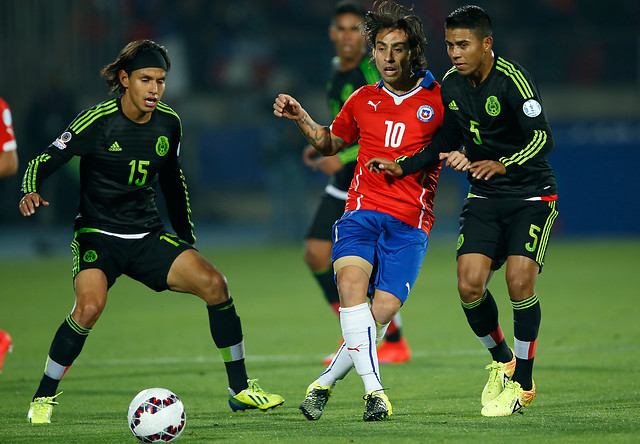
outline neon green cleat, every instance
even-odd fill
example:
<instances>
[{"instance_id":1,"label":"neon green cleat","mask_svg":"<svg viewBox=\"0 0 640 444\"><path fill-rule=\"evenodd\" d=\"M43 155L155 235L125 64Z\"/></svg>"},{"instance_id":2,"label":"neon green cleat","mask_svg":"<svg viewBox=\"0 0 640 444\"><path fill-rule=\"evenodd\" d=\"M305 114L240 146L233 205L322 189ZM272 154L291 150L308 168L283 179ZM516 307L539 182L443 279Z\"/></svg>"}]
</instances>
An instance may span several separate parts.
<instances>
[{"instance_id":1,"label":"neon green cleat","mask_svg":"<svg viewBox=\"0 0 640 444\"><path fill-rule=\"evenodd\" d=\"M281 395L265 392L257 383L257 379L248 380L248 387L237 394L229 396L229 405L234 412L239 411L243 411L249 409L259 409L263 411L276 407L284 403L284 399Z\"/></svg>"},{"instance_id":2,"label":"neon green cleat","mask_svg":"<svg viewBox=\"0 0 640 444\"><path fill-rule=\"evenodd\" d=\"M490 371L489 378L483 390L481 397L481 402L483 407L485 406L503 392L506 381L510 380L515 370L516 362L515 354L512 350L513 356L511 361L507 363L503 363L495 361L485 367Z\"/></svg>"},{"instance_id":3,"label":"neon green cleat","mask_svg":"<svg viewBox=\"0 0 640 444\"><path fill-rule=\"evenodd\" d=\"M378 421L386 419L392 414L392 407L386 394L374 391L365 395L363 399L365 400L365 410L363 416L363 421Z\"/></svg>"},{"instance_id":4,"label":"neon green cleat","mask_svg":"<svg viewBox=\"0 0 640 444\"><path fill-rule=\"evenodd\" d=\"M531 403L535 396L536 392L535 382L533 382L532 389L528 391L523 390L519 383L515 381L508 380L502 393L488 404L482 408L481 412L483 416L495 417L500 416L508 416L515 412L523 413L523 409Z\"/></svg>"},{"instance_id":5,"label":"neon green cleat","mask_svg":"<svg viewBox=\"0 0 640 444\"><path fill-rule=\"evenodd\" d=\"M30 407L27 418L29 423L50 423L53 409L53 406L59 404L54 399L62 393L61 392L51 397L40 397L36 398L30 403Z\"/></svg>"},{"instance_id":6,"label":"neon green cleat","mask_svg":"<svg viewBox=\"0 0 640 444\"><path fill-rule=\"evenodd\" d=\"M310 420L319 420L331 394L331 386L322 386L316 381L315 381L308 386L305 398L300 405L300 409L306 418Z\"/></svg>"}]
</instances>

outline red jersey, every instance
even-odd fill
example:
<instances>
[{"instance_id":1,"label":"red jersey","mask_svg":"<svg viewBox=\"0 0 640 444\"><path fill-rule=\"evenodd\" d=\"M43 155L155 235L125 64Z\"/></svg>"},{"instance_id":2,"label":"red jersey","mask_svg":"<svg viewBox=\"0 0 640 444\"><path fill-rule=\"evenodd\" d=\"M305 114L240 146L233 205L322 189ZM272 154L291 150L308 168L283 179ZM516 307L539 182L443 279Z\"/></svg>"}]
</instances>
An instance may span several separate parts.
<instances>
[{"instance_id":1,"label":"red jersey","mask_svg":"<svg viewBox=\"0 0 640 444\"><path fill-rule=\"evenodd\" d=\"M441 163L401 178L381 173L371 173L364 164L373 157L395 159L401 156L411 156L427 145L442 126L444 109L440 94L440 86L429 71L417 73L424 78L418 87L404 95L397 95L385 87L382 80L376 85L365 85L353 93L345 103L331 126L332 133L351 144L357 141L360 145L355 173L349 189L345 211L362 209L380 211L429 233L434 221L433 205Z\"/></svg>"},{"instance_id":2,"label":"red jersey","mask_svg":"<svg viewBox=\"0 0 640 444\"><path fill-rule=\"evenodd\" d=\"M16 150L17 146L12 123L12 116L10 108L4 100L0 97L0 112L2 123L0 126L0 152L7 152Z\"/></svg>"}]
</instances>

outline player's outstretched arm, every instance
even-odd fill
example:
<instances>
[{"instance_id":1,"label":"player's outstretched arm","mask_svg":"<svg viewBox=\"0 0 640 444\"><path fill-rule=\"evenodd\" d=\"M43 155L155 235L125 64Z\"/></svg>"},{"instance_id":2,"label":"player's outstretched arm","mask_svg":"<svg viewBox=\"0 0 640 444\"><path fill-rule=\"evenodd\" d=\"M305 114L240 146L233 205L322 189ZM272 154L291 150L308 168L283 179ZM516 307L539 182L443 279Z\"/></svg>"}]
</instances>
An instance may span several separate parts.
<instances>
[{"instance_id":1,"label":"player's outstretched arm","mask_svg":"<svg viewBox=\"0 0 640 444\"><path fill-rule=\"evenodd\" d=\"M35 211L40 205L45 206L49 206L49 202L44 200L38 193L34 192L25 195L20 201L19 206L19 210L23 216L29 216L35 214Z\"/></svg>"},{"instance_id":2,"label":"player's outstretched arm","mask_svg":"<svg viewBox=\"0 0 640 444\"><path fill-rule=\"evenodd\" d=\"M378 173L384 172L385 173L392 176L399 176L403 174L403 170L401 166L394 161L389 159L375 157L368 161L365 165L371 172Z\"/></svg>"},{"instance_id":3,"label":"player's outstretched arm","mask_svg":"<svg viewBox=\"0 0 640 444\"><path fill-rule=\"evenodd\" d=\"M330 156L336 154L348 145L344 140L332 134L329 127L320 125L313 120L296 99L289 95L285 94L279 94L276 98L273 105L274 111L274 115L278 117L284 117L294 121L307 140L318 152L324 156Z\"/></svg>"}]
</instances>

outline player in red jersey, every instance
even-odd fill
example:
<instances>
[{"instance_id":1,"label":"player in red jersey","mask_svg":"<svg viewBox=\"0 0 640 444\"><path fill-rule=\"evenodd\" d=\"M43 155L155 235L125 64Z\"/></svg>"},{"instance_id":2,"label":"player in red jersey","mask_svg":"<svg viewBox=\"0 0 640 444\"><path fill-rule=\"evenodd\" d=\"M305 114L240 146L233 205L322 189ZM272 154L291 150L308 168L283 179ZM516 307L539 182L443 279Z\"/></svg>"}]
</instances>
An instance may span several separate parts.
<instances>
[{"instance_id":1,"label":"player in red jersey","mask_svg":"<svg viewBox=\"0 0 640 444\"><path fill-rule=\"evenodd\" d=\"M11 111L7 103L0 97L0 114L2 122L0 125L0 178L10 176L17 172L18 166L17 146L14 132L12 124L12 116ZM7 332L0 330L0 370L2 369L3 361L6 353L10 351L12 347L12 340L10 336Z\"/></svg>"},{"instance_id":2,"label":"player in red jersey","mask_svg":"<svg viewBox=\"0 0 640 444\"><path fill-rule=\"evenodd\" d=\"M300 408L308 419L315 420L320 418L334 384L345 376L354 365L365 385L365 421L385 420L393 411L381 383L375 343L382 339L389 323L405 301L416 279L427 248L428 234L434 219L432 208L441 164L432 166L401 178L371 173L365 165L368 160L377 156L410 156L428 143L441 126L444 112L440 94L440 87L426 67L424 52L425 39L421 21L408 10L392 2L382 2L376 12L368 12L363 23L365 35L372 50L372 57L382 78L378 84L362 86L349 98L330 126L317 125L294 97L281 93L274 102L274 115L293 120L310 143L324 156L334 155L357 140L360 145L356 170L349 190L345 214L333 227L333 267L340 295L340 321L345 342L325 372L307 388L307 395ZM371 296L371 307L366 301Z\"/></svg>"},{"instance_id":3,"label":"player in red jersey","mask_svg":"<svg viewBox=\"0 0 640 444\"><path fill-rule=\"evenodd\" d=\"M0 97L0 114L2 119L2 123L0 126L0 178L12 175L16 173L18 168L18 158L16 149L17 147L15 136L12 123L12 116L11 111L7 103Z\"/></svg>"}]
</instances>

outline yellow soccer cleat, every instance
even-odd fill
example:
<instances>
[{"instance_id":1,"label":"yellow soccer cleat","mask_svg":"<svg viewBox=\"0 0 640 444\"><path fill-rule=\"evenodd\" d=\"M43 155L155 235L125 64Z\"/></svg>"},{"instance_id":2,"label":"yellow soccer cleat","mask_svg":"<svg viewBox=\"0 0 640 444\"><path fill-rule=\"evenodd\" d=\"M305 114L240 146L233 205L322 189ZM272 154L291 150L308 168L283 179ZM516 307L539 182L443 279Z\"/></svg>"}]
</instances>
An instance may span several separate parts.
<instances>
[{"instance_id":1,"label":"yellow soccer cleat","mask_svg":"<svg viewBox=\"0 0 640 444\"><path fill-rule=\"evenodd\" d=\"M331 394L331 386L322 386L316 381L308 386L305 399L302 402L299 408L307 419L312 420L318 420L321 416Z\"/></svg>"},{"instance_id":2,"label":"yellow soccer cleat","mask_svg":"<svg viewBox=\"0 0 640 444\"><path fill-rule=\"evenodd\" d=\"M386 419L392 414L392 407L386 394L373 391L364 396L365 404L365 410L363 416L363 421L378 421Z\"/></svg>"},{"instance_id":3,"label":"yellow soccer cleat","mask_svg":"<svg viewBox=\"0 0 640 444\"><path fill-rule=\"evenodd\" d=\"M59 404L54 399L62 393L61 392L51 397L40 397L36 398L30 403L30 407L27 418L29 423L50 423L53 409L53 406Z\"/></svg>"},{"instance_id":4,"label":"yellow soccer cleat","mask_svg":"<svg viewBox=\"0 0 640 444\"><path fill-rule=\"evenodd\" d=\"M499 396L483 407L481 412L483 416L495 417L500 416L508 416L515 412L522 413L524 408L530 404L534 398L536 393L535 383L533 381L532 389L528 391L523 390L520 384L515 381L510 380L505 383L505 387L503 391Z\"/></svg>"},{"instance_id":5,"label":"yellow soccer cleat","mask_svg":"<svg viewBox=\"0 0 640 444\"><path fill-rule=\"evenodd\" d=\"M229 405L234 412L239 411L243 411L249 409L259 409L263 411L274 408L284 403L284 399L281 395L265 392L257 383L257 379L248 380L248 387L237 394L229 396Z\"/></svg>"},{"instance_id":6,"label":"yellow soccer cleat","mask_svg":"<svg viewBox=\"0 0 640 444\"><path fill-rule=\"evenodd\" d=\"M483 407L485 406L503 392L506 381L510 380L515 370L516 362L515 354L512 350L513 356L511 361L507 363L503 363L495 361L485 367L490 371L489 378L483 390L481 397L481 403Z\"/></svg>"}]
</instances>

